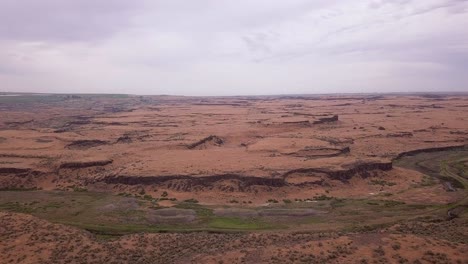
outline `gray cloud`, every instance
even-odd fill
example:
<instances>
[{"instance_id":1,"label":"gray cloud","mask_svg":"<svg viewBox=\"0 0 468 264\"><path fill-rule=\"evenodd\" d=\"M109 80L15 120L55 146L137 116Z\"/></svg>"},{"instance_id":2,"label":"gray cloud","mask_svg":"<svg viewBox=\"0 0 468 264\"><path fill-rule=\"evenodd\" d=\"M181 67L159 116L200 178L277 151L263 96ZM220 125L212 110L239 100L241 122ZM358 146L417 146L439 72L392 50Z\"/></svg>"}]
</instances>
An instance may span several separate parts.
<instances>
[{"instance_id":1,"label":"gray cloud","mask_svg":"<svg viewBox=\"0 0 468 264\"><path fill-rule=\"evenodd\" d=\"M148 94L188 94L193 95L298 93L402 91L467 89L468 79L461 69L466 68L468 55L468 31L464 25L468 24L468 1L464 0L374 0L352 1L324 0L317 1L301 0L242 0L238 1L216 0L185 1L179 0L114 0L0 0L0 82L3 90L19 91L66 92L118 92Z\"/></svg>"},{"instance_id":2,"label":"gray cloud","mask_svg":"<svg viewBox=\"0 0 468 264\"><path fill-rule=\"evenodd\" d=\"M129 24L129 20L135 13L141 5L140 1L115 0L111 1L101 0L2 0L0 3L0 38L14 40L29 40L40 41L47 40L74 41L78 40L89 41L99 38L105 37L120 30Z\"/></svg>"}]
</instances>

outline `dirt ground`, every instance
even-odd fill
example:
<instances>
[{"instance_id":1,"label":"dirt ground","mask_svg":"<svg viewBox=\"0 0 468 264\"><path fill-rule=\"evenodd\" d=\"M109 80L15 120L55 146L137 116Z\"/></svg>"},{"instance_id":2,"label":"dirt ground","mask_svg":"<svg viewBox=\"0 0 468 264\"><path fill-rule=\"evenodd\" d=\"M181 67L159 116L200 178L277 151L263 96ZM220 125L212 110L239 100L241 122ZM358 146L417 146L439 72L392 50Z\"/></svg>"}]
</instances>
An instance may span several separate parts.
<instances>
[{"instance_id":1,"label":"dirt ground","mask_svg":"<svg viewBox=\"0 0 468 264\"><path fill-rule=\"evenodd\" d=\"M400 153L413 150L466 144L468 137L468 96L444 96L430 95L408 96L373 96L276 97L239 97L217 98L165 97L104 97L81 96L25 101L6 101L1 103L0 140L1 172L23 173L24 177L2 177L0 188L18 188L67 189L71 186L118 192L134 192L143 190L157 196L165 191L174 197L183 199L195 192L198 200L208 203L226 201L233 199L247 199L259 205L269 196L289 196L301 189L299 198L323 193L323 186L330 186L335 195L365 195L382 191L378 186L368 186L355 178L351 182L354 187L343 189L340 183L350 179L354 169L374 175L390 178L400 189L422 176L410 171L394 170L383 172L382 168ZM346 173L336 176L329 174L340 170ZM374 174L366 172L374 168Z\"/></svg>"},{"instance_id":2,"label":"dirt ground","mask_svg":"<svg viewBox=\"0 0 468 264\"><path fill-rule=\"evenodd\" d=\"M139 203L150 201L161 211L146 213L154 225L163 224L173 219L166 215L176 210L186 210L172 218L189 222L204 216L205 208L191 208L173 209L183 201L191 201L201 206L206 206L222 219L246 214L252 217L261 216L262 207L283 203L289 214L297 213L311 216L316 208L296 209L318 200L349 201L346 206L359 202L367 206L385 201L405 203L409 206L432 206L424 214L466 201L465 185L467 161L450 158L454 163L446 168L444 161L435 169L429 166L423 170L414 169L415 161L396 162L397 158L422 152L464 150L468 144L468 95L421 94L407 95L384 95L270 96L246 97L195 97L103 95L27 95L0 97L0 241L1 263L104 263L422 263L468 263L467 249L468 238L466 217L438 223L416 221L414 225L442 226L456 235L447 237L442 235L443 231L432 234L399 227L397 223L365 232L332 230L321 233L309 231L301 235L301 227L284 230L250 231L246 233L205 233L133 234L105 240L85 230L68 226L65 220L55 223L36 208L14 205L16 197L11 198L10 191L85 192L137 197ZM98 208L107 212L122 206L117 203ZM444 174L457 175L452 182L443 180ZM436 173L444 172L439 178L428 175L432 169ZM209 226L217 224L210 211Z\"/></svg>"},{"instance_id":3,"label":"dirt ground","mask_svg":"<svg viewBox=\"0 0 468 264\"><path fill-rule=\"evenodd\" d=\"M445 224L444 230L451 235L444 238L436 237L430 232L426 234L418 234L418 230L415 226L405 227L395 226L376 232L349 234L344 235L336 233L292 233L284 232L242 233L201 233L137 234L124 236L114 240L99 240L91 234L77 229L44 221L27 215L0 212L0 251L2 256L0 263L468 263L466 255L468 248L466 241L467 223L460 222ZM433 231L429 225L419 229Z\"/></svg>"}]
</instances>

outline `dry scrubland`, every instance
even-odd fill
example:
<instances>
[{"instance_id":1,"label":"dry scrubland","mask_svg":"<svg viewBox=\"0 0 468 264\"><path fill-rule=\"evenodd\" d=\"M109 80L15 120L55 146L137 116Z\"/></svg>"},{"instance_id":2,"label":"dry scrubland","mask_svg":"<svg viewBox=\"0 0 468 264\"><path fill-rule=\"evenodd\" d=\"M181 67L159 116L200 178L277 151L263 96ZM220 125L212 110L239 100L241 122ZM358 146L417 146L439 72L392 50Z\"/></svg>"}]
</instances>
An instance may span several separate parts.
<instances>
[{"instance_id":1,"label":"dry scrubland","mask_svg":"<svg viewBox=\"0 0 468 264\"><path fill-rule=\"evenodd\" d=\"M92 95L21 95L0 97L0 263L330 263L468 263L468 95L388 95L221 97L201 98L162 96Z\"/></svg>"}]
</instances>

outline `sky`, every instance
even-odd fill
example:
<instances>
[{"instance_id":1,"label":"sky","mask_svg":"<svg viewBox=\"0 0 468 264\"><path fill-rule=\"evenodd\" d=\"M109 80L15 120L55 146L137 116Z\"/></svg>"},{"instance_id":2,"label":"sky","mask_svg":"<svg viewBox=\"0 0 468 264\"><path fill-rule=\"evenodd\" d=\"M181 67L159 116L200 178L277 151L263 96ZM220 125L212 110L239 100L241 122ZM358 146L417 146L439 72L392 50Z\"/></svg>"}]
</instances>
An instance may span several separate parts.
<instances>
[{"instance_id":1,"label":"sky","mask_svg":"<svg viewBox=\"0 0 468 264\"><path fill-rule=\"evenodd\" d=\"M80 93L107 93L197 95L252 95L285 94L468 91L468 0L223 0L0 0L0 92Z\"/></svg>"}]
</instances>

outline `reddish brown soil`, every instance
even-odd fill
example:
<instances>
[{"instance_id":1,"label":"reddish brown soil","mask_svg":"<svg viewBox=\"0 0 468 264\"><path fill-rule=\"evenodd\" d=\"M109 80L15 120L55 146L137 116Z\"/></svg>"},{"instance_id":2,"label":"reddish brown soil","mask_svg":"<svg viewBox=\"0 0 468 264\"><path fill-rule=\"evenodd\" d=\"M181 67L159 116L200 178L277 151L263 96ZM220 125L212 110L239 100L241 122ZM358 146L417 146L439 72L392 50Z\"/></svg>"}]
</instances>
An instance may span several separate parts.
<instances>
[{"instance_id":1,"label":"reddish brown soil","mask_svg":"<svg viewBox=\"0 0 468 264\"><path fill-rule=\"evenodd\" d=\"M328 96L324 97L264 97L202 98L180 97L135 97L121 98L99 97L67 99L50 102L6 103L2 106L0 127L1 187L40 187L44 189L66 188L73 185L98 190L111 190L115 192L137 192L143 190L157 196L166 190L172 198L196 198L205 203L228 201L234 198L252 201L254 205L263 203L266 198L281 196L292 198L304 198L323 193L325 185L336 196L368 196L391 188L365 184L373 177L384 177L396 183L392 189L405 189L411 181L419 181L421 176L412 171L388 170L389 162L403 152L426 148L460 145L467 144L468 118L466 114L468 96L437 97L415 96ZM433 199L445 202L455 198L445 194L436 198L416 196L415 200ZM16 175L21 172L22 177L7 177L9 171Z\"/></svg>"},{"instance_id":2,"label":"reddish brown soil","mask_svg":"<svg viewBox=\"0 0 468 264\"><path fill-rule=\"evenodd\" d=\"M409 95L362 96L361 95L312 97L258 97L202 98L159 96L99 97L70 97L52 101L4 102L0 103L0 189L26 189L31 188L71 190L75 188L116 193L144 193L159 197L165 192L177 201L195 198L202 204L224 205L235 199L246 208L265 204L268 199L305 199L324 194L341 198L371 198L388 199L384 194L392 194L391 199L417 204L445 204L459 200L464 193L446 191L441 184L422 186L416 189L410 189L424 180L424 175L415 171L393 166L392 160L405 152L421 149L468 145L468 96L431 96ZM352 233L327 233L259 232L232 234L193 233L149 234L134 234L104 242L86 231L48 222L29 215L0 211L0 263L319 263L468 263L468 234L466 218L436 223L405 223L368 232ZM174 203L165 200L159 205L171 207ZM374 184L375 180L383 180L389 184Z\"/></svg>"},{"instance_id":3,"label":"reddish brown soil","mask_svg":"<svg viewBox=\"0 0 468 264\"><path fill-rule=\"evenodd\" d=\"M447 235L443 237L437 237L433 235L431 226L396 226L376 232L342 235L335 233L278 233L266 232L262 233L212 234L207 233L171 234L135 234L108 241L97 240L94 235L77 229L47 222L28 215L0 212L0 263L467 263L466 254L468 247L465 243L461 243L466 237L466 223L454 222L442 226ZM428 234L417 234L423 229ZM459 226L465 226L461 231Z\"/></svg>"}]
</instances>

